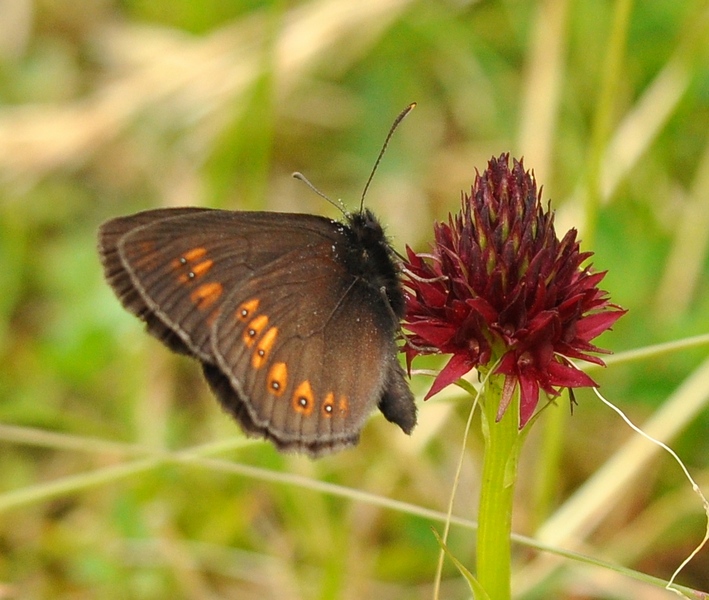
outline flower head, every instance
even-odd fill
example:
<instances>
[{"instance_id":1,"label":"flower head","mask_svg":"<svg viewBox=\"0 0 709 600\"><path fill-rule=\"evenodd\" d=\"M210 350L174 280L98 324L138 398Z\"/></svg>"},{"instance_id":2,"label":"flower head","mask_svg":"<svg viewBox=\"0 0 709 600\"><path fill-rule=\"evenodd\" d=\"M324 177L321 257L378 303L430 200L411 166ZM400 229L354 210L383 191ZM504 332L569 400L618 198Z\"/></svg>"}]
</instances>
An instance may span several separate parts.
<instances>
[{"instance_id":1,"label":"flower head","mask_svg":"<svg viewBox=\"0 0 709 600\"><path fill-rule=\"evenodd\" d=\"M591 340L611 327L626 311L611 303L606 293L597 287L605 274L581 266L593 253L580 251L576 229L571 229L560 241L555 233L553 212L542 205L534 176L525 170L521 161L514 160L511 169L507 153L491 160L486 171L477 175L470 195L463 195L461 212L434 227L435 242L431 253L417 254L407 247L406 313L404 326L409 332L405 349L409 366L416 355L435 353L453 354L450 360L438 375L426 397L430 397L474 368L494 368L494 373L504 375L505 381L498 417L503 415L518 385L520 392L519 426L523 427L535 412L541 390L552 396L558 395L562 389L597 385L590 377L575 367L569 359L582 359L604 366L603 360L588 353L607 352L591 344Z\"/></svg>"}]
</instances>

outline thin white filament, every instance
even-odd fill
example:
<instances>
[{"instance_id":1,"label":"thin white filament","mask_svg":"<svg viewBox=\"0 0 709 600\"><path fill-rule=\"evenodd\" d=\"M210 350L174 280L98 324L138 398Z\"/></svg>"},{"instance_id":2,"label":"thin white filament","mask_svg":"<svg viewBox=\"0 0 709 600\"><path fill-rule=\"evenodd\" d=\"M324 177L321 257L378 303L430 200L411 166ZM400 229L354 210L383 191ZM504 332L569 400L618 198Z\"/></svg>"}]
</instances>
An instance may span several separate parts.
<instances>
[{"instance_id":1,"label":"thin white filament","mask_svg":"<svg viewBox=\"0 0 709 600\"><path fill-rule=\"evenodd\" d=\"M658 446L667 452L679 465L691 485L693 490L700 498L707 520L704 537L697 546L684 560L673 573L665 588L670 591L683 598L688 598L680 590L673 586L674 581L681 571L699 552L709 540L709 502L695 481L682 461L673 449L661 441L654 438L635 425L625 414L622 410L606 399L601 395L597 388L592 388L600 400L619 415L631 429L652 443Z\"/></svg>"}]
</instances>

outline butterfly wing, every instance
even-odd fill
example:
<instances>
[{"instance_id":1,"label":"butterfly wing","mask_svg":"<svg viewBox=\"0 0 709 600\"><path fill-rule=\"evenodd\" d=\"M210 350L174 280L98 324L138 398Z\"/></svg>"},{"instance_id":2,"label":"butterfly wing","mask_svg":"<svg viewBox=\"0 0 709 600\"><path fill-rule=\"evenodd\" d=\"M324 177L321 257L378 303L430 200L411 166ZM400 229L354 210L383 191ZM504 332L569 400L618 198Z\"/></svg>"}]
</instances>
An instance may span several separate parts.
<instances>
[{"instance_id":1,"label":"butterfly wing","mask_svg":"<svg viewBox=\"0 0 709 600\"><path fill-rule=\"evenodd\" d=\"M224 406L238 419L247 433L271 438L280 449L304 451L316 456L355 443L366 418L376 404L388 418L409 432L415 423L415 405L395 355L394 334L397 326L380 291L350 272L342 261L347 242L342 224L317 216L270 213L218 211L206 209L162 209L110 221L101 228L99 246L107 278L125 307L145 321L149 331L172 349L195 356L202 362L205 377Z\"/></svg>"}]
</instances>

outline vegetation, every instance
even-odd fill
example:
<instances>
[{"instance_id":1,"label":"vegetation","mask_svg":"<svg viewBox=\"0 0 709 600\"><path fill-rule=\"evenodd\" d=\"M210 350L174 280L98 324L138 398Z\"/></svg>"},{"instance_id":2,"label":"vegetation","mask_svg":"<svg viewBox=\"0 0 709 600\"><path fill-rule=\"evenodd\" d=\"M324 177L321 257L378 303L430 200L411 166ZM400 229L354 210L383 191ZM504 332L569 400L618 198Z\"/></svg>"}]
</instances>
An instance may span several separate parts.
<instances>
[{"instance_id":1,"label":"vegetation","mask_svg":"<svg viewBox=\"0 0 709 600\"><path fill-rule=\"evenodd\" d=\"M428 249L435 220L445 220L491 157L508 151L533 171L556 210L557 232L579 228L582 250L593 250L595 268L608 271L602 286L628 313L597 344L615 351L607 369L589 371L605 396L677 451L705 491L709 488L709 335L709 4L706 0L633 2L412 2L404 0L315 0L296 3L216 0L49 2L16 1L0 4L0 454L0 598L320 598L432 598L440 545L430 528L441 532L470 407L469 396L452 387L419 406L419 424L410 439L377 414L368 422L358 448L316 461L277 453L269 443L245 439L209 394L195 362L170 354L122 309L103 280L95 247L97 226L108 218L154 207L187 205L308 212L337 217L337 210L290 176L300 170L322 191L354 208L393 117L412 100L419 104L397 131L364 202L382 219L397 251ZM579 390L571 417L566 396L550 407L529 434L519 466L513 532L543 541L545 549L521 537L514 548L513 588L516 599L675 598L640 573L666 580L705 533L703 509L675 463L639 438L589 390ZM446 545L451 555L472 570L482 441L475 418L454 506L455 517ZM709 554L705 548L680 574L678 583L709 593ZM469 598L469 587L452 560L445 559L440 598ZM411 386L421 399L432 380L414 374ZM421 364L438 369L445 361L429 356ZM619 564L633 572L617 572L605 563Z\"/></svg>"}]
</instances>

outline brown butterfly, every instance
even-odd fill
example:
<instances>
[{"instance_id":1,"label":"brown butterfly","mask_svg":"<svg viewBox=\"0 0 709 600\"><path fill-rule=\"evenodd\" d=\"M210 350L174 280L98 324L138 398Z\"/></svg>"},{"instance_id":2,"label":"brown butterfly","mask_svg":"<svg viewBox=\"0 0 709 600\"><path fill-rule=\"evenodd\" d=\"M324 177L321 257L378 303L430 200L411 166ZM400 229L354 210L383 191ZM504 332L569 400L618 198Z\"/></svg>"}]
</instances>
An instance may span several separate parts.
<instances>
[{"instance_id":1,"label":"brown butterfly","mask_svg":"<svg viewBox=\"0 0 709 600\"><path fill-rule=\"evenodd\" d=\"M316 215L214 210L188 207L152 210L110 220L100 227L98 246L106 278L124 307L147 323L147 331L175 351L200 360L206 380L226 410L237 419L247 434L271 439L280 450L304 452L315 457L356 444L367 417L376 406L408 435L416 424L416 405L398 360L395 340L405 308L396 256L375 216L365 208L339 222Z\"/></svg>"}]
</instances>

